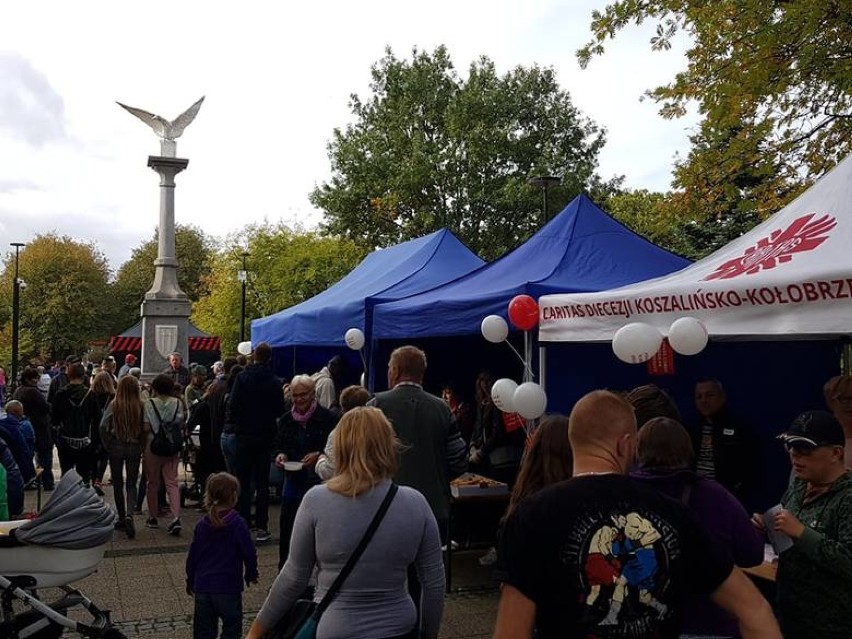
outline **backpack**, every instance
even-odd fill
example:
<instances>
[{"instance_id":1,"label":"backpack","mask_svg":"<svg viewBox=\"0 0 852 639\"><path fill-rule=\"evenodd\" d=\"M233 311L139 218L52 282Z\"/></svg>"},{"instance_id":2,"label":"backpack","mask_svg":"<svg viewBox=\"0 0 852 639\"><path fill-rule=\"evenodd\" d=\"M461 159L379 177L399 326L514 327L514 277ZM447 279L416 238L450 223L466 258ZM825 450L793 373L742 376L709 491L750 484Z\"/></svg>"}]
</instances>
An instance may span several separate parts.
<instances>
[{"instance_id":1,"label":"backpack","mask_svg":"<svg viewBox=\"0 0 852 639\"><path fill-rule=\"evenodd\" d=\"M68 401L72 409L67 416L63 419L59 430L59 434L63 442L70 448L76 450L81 450L86 448L91 445L92 441L91 436L91 423L90 416L86 407L86 403L89 396L89 390L80 402L76 404L69 396Z\"/></svg>"},{"instance_id":2,"label":"backpack","mask_svg":"<svg viewBox=\"0 0 852 639\"><path fill-rule=\"evenodd\" d=\"M182 448L183 440L183 424L177 418L181 403L177 402L175 410L170 420L164 420L160 414L153 400L149 400L159 423L159 427L151 442L151 452L156 455L166 457L170 457L180 452Z\"/></svg>"}]
</instances>

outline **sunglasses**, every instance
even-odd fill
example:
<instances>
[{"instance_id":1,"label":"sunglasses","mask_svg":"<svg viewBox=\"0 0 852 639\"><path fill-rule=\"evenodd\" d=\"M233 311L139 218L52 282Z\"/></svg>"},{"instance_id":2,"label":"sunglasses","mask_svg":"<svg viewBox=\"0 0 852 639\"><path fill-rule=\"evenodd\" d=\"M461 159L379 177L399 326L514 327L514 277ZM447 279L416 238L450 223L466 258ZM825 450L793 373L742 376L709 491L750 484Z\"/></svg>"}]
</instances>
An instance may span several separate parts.
<instances>
[{"instance_id":1,"label":"sunglasses","mask_svg":"<svg viewBox=\"0 0 852 639\"><path fill-rule=\"evenodd\" d=\"M797 442L784 442L784 447L787 453L794 453L805 456L810 455L818 447L804 442L799 441Z\"/></svg>"}]
</instances>

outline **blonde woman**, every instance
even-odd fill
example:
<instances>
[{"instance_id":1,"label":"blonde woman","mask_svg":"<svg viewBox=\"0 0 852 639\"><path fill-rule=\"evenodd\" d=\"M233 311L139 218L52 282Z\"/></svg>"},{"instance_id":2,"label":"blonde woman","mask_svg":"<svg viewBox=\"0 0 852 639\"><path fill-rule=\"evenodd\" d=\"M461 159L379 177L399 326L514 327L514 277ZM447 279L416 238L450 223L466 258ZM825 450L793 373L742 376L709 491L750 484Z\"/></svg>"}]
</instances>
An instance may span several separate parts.
<instances>
[{"instance_id":1,"label":"blonde woman","mask_svg":"<svg viewBox=\"0 0 852 639\"><path fill-rule=\"evenodd\" d=\"M310 489L305 496L296 516L288 560L276 579L262 608L247 635L249 639L262 637L284 616L307 586L314 567L318 567L317 586L314 599L319 602L351 555L388 492L398 465L399 445L391 425L379 408L359 407L348 412L341 418L334 435L337 472L327 483ZM437 523L425 498L410 487L399 487L399 491L362 556L319 621L316 639L404 639L418 637L437 638L442 614L444 574ZM407 567L414 563L422 586L421 621L418 627L415 605L406 588Z\"/></svg>"}]
</instances>

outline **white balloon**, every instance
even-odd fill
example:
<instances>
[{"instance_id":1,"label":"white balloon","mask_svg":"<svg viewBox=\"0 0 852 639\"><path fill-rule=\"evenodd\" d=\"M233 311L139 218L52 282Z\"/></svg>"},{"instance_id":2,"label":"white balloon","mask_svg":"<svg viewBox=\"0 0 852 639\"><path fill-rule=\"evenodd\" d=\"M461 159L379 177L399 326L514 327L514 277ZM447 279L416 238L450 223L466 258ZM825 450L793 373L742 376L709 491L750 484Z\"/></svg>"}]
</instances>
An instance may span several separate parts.
<instances>
[{"instance_id":1,"label":"white balloon","mask_svg":"<svg viewBox=\"0 0 852 639\"><path fill-rule=\"evenodd\" d=\"M505 341L508 335L509 329L507 322L500 315L489 315L484 318L481 323L481 331L484 338L490 342L495 343L499 343Z\"/></svg>"},{"instance_id":2,"label":"white balloon","mask_svg":"<svg viewBox=\"0 0 852 639\"><path fill-rule=\"evenodd\" d=\"M545 412L547 405L547 397L545 392L540 385L534 382L526 382L517 387L514 394L513 400L515 411L523 417L527 419L535 419L541 416Z\"/></svg>"},{"instance_id":3,"label":"white balloon","mask_svg":"<svg viewBox=\"0 0 852 639\"><path fill-rule=\"evenodd\" d=\"M510 413L515 411L513 402L514 394L518 386L513 380L506 378L501 378L494 382L492 386L491 393L492 400L497 408L504 412Z\"/></svg>"},{"instance_id":4,"label":"white balloon","mask_svg":"<svg viewBox=\"0 0 852 639\"><path fill-rule=\"evenodd\" d=\"M644 362L652 358L658 351L662 343L663 336L658 329L650 325L636 322L628 324L617 331L613 339L612 346L615 355L622 361L635 364Z\"/></svg>"},{"instance_id":5,"label":"white balloon","mask_svg":"<svg viewBox=\"0 0 852 639\"><path fill-rule=\"evenodd\" d=\"M696 318L690 317L683 317L674 321L670 328L668 338L670 344L673 350L684 355L694 355L701 352L706 346L709 338L707 330L703 323Z\"/></svg>"},{"instance_id":6,"label":"white balloon","mask_svg":"<svg viewBox=\"0 0 852 639\"><path fill-rule=\"evenodd\" d=\"M242 355L247 356L251 354L252 350L251 342L249 341L239 342L237 349L238 353Z\"/></svg>"},{"instance_id":7,"label":"white balloon","mask_svg":"<svg viewBox=\"0 0 852 639\"><path fill-rule=\"evenodd\" d=\"M365 345L365 337L363 332L358 328L349 328L345 334L345 341L348 347L353 350L359 350Z\"/></svg>"}]
</instances>

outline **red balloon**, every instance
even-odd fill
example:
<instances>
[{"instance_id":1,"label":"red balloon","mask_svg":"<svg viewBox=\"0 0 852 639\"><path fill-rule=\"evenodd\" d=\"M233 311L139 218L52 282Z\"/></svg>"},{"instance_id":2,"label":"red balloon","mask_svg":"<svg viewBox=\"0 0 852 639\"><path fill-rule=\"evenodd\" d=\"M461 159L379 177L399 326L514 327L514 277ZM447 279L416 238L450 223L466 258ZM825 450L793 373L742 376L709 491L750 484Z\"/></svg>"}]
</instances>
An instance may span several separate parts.
<instances>
[{"instance_id":1,"label":"red balloon","mask_svg":"<svg viewBox=\"0 0 852 639\"><path fill-rule=\"evenodd\" d=\"M538 324L539 310L537 302L530 295L518 295L511 300L508 309L508 315L513 325L517 328L523 330L530 330Z\"/></svg>"}]
</instances>

